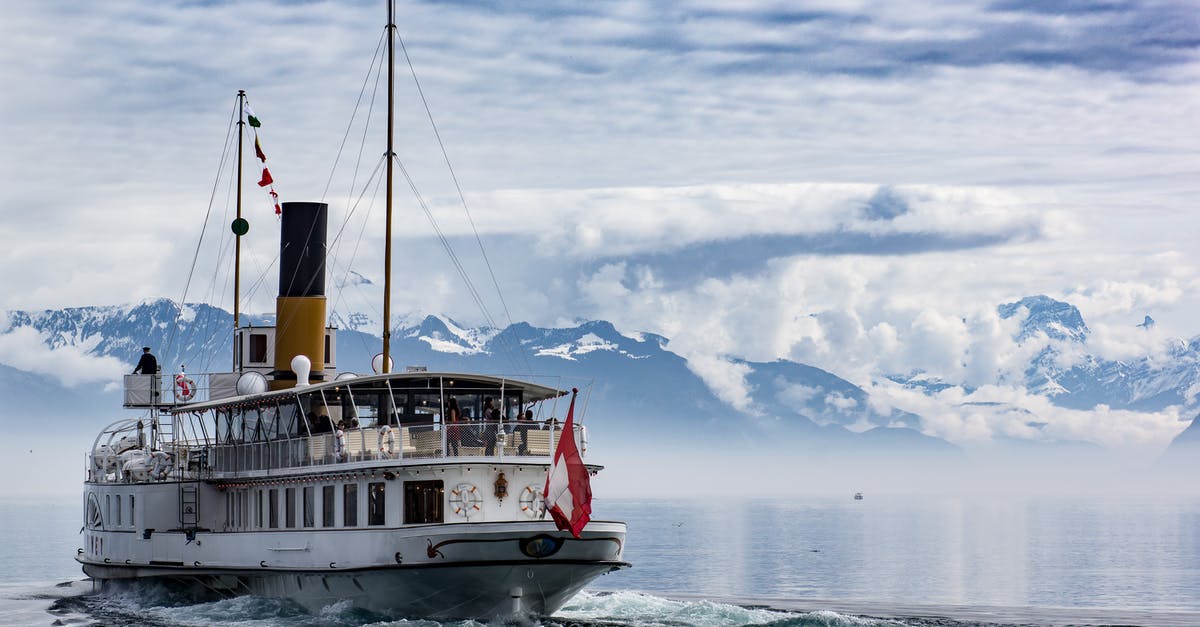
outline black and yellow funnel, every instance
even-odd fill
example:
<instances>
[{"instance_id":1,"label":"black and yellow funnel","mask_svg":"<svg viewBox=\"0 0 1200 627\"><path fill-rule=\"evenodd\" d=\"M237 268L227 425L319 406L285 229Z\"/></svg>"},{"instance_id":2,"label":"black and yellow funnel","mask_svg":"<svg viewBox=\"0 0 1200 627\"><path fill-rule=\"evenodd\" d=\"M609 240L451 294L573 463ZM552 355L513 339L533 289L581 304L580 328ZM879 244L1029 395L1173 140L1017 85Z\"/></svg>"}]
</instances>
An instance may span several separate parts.
<instances>
[{"instance_id":1,"label":"black and yellow funnel","mask_svg":"<svg viewBox=\"0 0 1200 627\"><path fill-rule=\"evenodd\" d=\"M271 389L282 389L294 386L298 378L291 368L291 360L298 355L307 356L312 364L310 382L324 381L326 304L325 289L327 219L328 204L312 202L282 202L279 288L276 309L276 341Z\"/></svg>"}]
</instances>

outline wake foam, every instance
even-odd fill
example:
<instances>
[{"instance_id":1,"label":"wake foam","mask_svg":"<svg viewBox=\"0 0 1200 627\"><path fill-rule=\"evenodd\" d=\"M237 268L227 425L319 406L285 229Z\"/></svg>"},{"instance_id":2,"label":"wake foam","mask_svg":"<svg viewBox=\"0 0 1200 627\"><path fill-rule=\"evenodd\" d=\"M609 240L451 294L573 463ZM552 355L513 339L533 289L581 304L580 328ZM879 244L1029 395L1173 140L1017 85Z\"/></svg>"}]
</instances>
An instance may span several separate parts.
<instances>
[{"instance_id":1,"label":"wake foam","mask_svg":"<svg viewBox=\"0 0 1200 627\"><path fill-rule=\"evenodd\" d=\"M310 613L294 601L254 596L241 596L216 600L200 600L190 591L154 582L111 583L97 594L80 594L90 589L90 582L72 585L72 593L59 597L48 610L41 606L42 621L28 621L29 613L24 614L25 624L50 622L45 612L64 620L61 624L85 622L153 627L184 627L218 625L237 627L280 627L285 626L328 627L487 627L491 625L519 625L523 627L730 627L748 625L769 625L773 627L901 627L901 622L846 615L830 611L798 612L701 600L675 600L634 592L581 592L554 616L532 620L480 622L474 621L439 622L430 620L404 619L372 613L352 606L348 600L326 606L316 613Z\"/></svg>"},{"instance_id":2,"label":"wake foam","mask_svg":"<svg viewBox=\"0 0 1200 627\"><path fill-rule=\"evenodd\" d=\"M695 601L680 601L634 592L593 593L584 591L577 595L561 610L549 619L551 624L558 624L555 619L564 619L570 624L623 625L642 627L673 627L683 625L699 627L730 627L748 625L770 625L774 627L901 627L903 623L886 620L849 616L830 611L821 611L797 613L758 607L749 607L703 600Z\"/></svg>"}]
</instances>

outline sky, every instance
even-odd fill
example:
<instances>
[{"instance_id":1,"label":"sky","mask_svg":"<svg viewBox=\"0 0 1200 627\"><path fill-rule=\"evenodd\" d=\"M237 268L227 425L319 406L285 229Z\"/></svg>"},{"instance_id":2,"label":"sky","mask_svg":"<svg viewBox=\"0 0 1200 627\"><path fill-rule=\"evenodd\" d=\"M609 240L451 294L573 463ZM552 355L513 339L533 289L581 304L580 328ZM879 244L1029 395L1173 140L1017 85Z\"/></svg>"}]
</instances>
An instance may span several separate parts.
<instances>
[{"instance_id":1,"label":"sky","mask_svg":"<svg viewBox=\"0 0 1200 627\"><path fill-rule=\"evenodd\" d=\"M790 359L822 367L869 389L879 402L927 416L924 431L961 443L1017 434L1019 425L1000 415L964 416L963 401L1002 401L1037 412L1064 435L1105 445L1162 446L1190 420L1189 407L1151 413L1064 410L1003 381L1028 359L995 306L1042 293L1077 305L1092 331L1088 351L1113 360L1161 353L1169 338L1198 336L1200 196L1200 14L1190 2L1116 0L751 2L400 2L397 25L406 50L397 65L397 154L419 195L402 176L397 182L393 307L401 319L442 312L465 324L565 325L584 319L608 319L625 332L658 332L735 409L747 396L739 360ZM373 70L384 21L384 2L51 2L11 2L0 25L0 135L5 139L0 170L0 310L117 304L159 297L232 305L227 257L232 206L227 138L237 90L245 89L262 124L260 139L282 200L329 201L334 310L378 315L383 209L375 170L384 151L381 108L364 124L368 104L384 97ZM251 156L247 161L244 298L250 311L271 312L278 227ZM926 371L962 387L935 399L888 387L883 374ZM473 283L478 302L455 269L425 208ZM1150 331L1135 327L1148 314L1159 323Z\"/></svg>"}]
</instances>

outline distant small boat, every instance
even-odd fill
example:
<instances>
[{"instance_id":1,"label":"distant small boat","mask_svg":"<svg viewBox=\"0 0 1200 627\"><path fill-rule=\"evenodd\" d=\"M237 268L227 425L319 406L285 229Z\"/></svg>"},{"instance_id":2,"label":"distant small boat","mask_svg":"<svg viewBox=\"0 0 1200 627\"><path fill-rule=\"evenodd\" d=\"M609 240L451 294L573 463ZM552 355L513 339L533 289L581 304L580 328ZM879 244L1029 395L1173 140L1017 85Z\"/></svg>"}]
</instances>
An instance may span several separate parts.
<instances>
[{"instance_id":1,"label":"distant small boat","mask_svg":"<svg viewBox=\"0 0 1200 627\"><path fill-rule=\"evenodd\" d=\"M856 492L854 495L854 500L859 501L863 500L863 493L861 492Z\"/></svg>"}]
</instances>

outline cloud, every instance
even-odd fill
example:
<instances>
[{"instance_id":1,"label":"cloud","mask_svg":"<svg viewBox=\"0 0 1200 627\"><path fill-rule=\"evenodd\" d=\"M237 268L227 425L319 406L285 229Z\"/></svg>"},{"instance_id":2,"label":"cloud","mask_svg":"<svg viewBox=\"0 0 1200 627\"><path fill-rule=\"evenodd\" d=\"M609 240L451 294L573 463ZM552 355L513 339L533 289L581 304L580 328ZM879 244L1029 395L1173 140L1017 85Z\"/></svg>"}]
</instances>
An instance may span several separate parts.
<instances>
[{"instance_id":1,"label":"cloud","mask_svg":"<svg viewBox=\"0 0 1200 627\"><path fill-rule=\"evenodd\" d=\"M1083 441L1119 449L1141 449L1157 455L1186 425L1176 406L1158 412L1117 410L1102 405L1090 410L1076 410L1056 406L1047 398L1013 386L986 385L970 392L955 386L930 395L886 381L879 381L869 389L875 402L920 415L922 432L962 444L980 443L999 438L1061 442Z\"/></svg>"},{"instance_id":2,"label":"cloud","mask_svg":"<svg viewBox=\"0 0 1200 627\"><path fill-rule=\"evenodd\" d=\"M80 344L69 344L53 348L47 345L48 338L31 327L9 328L6 320L0 327L5 330L0 333L0 362L17 369L42 375L57 379L65 385L73 387L86 383L117 381L128 369L128 364L113 357L92 355L88 352L98 342L100 338L85 338Z\"/></svg>"}]
</instances>

